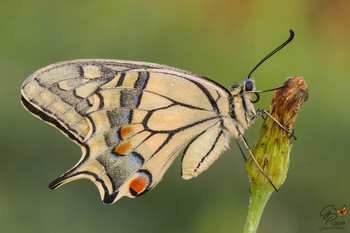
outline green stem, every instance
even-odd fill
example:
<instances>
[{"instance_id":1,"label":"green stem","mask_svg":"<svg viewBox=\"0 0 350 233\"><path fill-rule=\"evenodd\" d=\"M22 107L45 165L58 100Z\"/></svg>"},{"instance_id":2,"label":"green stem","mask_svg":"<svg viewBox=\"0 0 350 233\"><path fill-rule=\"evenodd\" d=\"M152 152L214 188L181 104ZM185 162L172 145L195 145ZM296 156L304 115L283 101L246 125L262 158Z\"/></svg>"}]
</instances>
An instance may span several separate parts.
<instances>
[{"instance_id":1,"label":"green stem","mask_svg":"<svg viewBox=\"0 0 350 233\"><path fill-rule=\"evenodd\" d=\"M250 191L251 193L249 203L249 209L246 223L244 229L244 233L255 233L257 230L261 216L263 212L265 206L270 196L274 190L264 187L257 187L257 185L253 183L251 184Z\"/></svg>"}]
</instances>

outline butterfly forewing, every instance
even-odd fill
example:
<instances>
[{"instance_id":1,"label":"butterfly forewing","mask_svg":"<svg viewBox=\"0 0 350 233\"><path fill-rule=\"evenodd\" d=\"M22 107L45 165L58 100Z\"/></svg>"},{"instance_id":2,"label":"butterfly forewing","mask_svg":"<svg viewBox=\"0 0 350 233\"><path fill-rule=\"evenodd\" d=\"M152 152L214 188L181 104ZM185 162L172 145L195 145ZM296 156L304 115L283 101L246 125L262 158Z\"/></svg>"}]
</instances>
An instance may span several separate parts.
<instances>
[{"instance_id":1,"label":"butterfly forewing","mask_svg":"<svg viewBox=\"0 0 350 233\"><path fill-rule=\"evenodd\" d=\"M158 64L115 60L76 60L51 65L36 72L25 81L22 87L22 101L25 107L35 115L55 126L70 138L81 146L83 155L79 162L70 170L50 184L50 188L55 188L67 182L81 178L88 178L96 184L105 203L112 203L124 196L134 197L143 194L157 184L178 153L191 142L186 151L182 164L184 178L188 179L207 169L219 155L227 144L228 136L227 128L234 131L235 126L230 117L229 92L218 84L201 76L182 70Z\"/></svg>"}]
</instances>

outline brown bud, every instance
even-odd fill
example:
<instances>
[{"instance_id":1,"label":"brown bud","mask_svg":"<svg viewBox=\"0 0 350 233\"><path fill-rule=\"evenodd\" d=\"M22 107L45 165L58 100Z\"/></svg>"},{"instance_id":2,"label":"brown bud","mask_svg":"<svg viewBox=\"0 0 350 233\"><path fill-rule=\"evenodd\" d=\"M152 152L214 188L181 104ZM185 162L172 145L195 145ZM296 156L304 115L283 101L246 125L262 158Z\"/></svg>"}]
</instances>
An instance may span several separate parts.
<instances>
[{"instance_id":1,"label":"brown bud","mask_svg":"<svg viewBox=\"0 0 350 233\"><path fill-rule=\"evenodd\" d=\"M291 130L293 126L302 103L308 99L308 90L304 78L295 75L294 77L288 78L282 86L283 87L275 91L273 99L270 105L270 113L274 120L267 116L261 129L260 136L256 144L252 150L253 154L260 165L276 187L278 188L285 182L290 160L289 156L292 145L291 135L286 130ZM258 186L266 187L266 189L273 190L272 186L258 168L253 160L250 157L247 162L246 167L251 182ZM286 129L284 129L274 121L277 120Z\"/></svg>"}]
</instances>

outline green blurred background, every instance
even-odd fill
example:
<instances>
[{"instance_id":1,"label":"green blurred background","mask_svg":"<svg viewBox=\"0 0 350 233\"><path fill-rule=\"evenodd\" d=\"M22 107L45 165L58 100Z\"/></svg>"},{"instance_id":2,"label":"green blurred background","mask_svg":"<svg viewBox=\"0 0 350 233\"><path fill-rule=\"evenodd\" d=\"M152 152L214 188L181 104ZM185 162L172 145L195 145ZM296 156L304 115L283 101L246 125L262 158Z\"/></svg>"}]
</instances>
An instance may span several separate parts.
<instances>
[{"instance_id":1,"label":"green blurred background","mask_svg":"<svg viewBox=\"0 0 350 233\"><path fill-rule=\"evenodd\" d=\"M274 193L266 207L258 232L318 232L323 222L319 214L321 209L328 204L335 204L339 209L345 202L350 208L349 164L350 160L348 149L350 127L348 102L350 46L350 2L346 0L294 0L257 0L253 1L225 0L190 0L170 1L164 0L92 1L6 0L1 2L0 15L0 64L1 74L0 97L0 147L2 151L0 159L0 232L34 232L38 233L57 232L126 232L242 232L247 215L249 182L244 167L244 163L235 142L231 142L231 149L223 154L211 168L196 179L185 181L180 178L180 156L173 164L157 187L140 198L135 199L123 198L113 205L108 206L101 203L97 189L90 181L84 180L70 183L55 191L47 189L47 184L73 166L81 156L80 149L56 130L30 115L20 104L20 88L22 83L31 73L44 66L58 61L81 58L99 58L122 59L162 63L194 72L210 78L227 87L243 79L259 60L288 37L290 28L295 29L296 37L291 44L274 56L254 73L258 89L269 89L282 84L287 76L299 75L305 78L310 90L310 98L302 107L295 125L295 132L298 137L292 151L290 168L286 182L281 188L279 193ZM255 144L262 121L260 119L246 134L250 144ZM267 108L273 93L265 93L256 107ZM350 231L350 213L338 219L345 222L346 229L333 232Z\"/></svg>"}]
</instances>

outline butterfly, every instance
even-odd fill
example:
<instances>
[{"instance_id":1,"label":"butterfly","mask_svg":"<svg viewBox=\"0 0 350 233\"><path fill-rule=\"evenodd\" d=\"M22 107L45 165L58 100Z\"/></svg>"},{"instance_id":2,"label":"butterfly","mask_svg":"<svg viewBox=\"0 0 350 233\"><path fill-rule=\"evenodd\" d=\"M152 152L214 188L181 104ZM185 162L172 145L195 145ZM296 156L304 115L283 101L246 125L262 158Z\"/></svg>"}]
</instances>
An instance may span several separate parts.
<instances>
[{"instance_id":1,"label":"butterfly","mask_svg":"<svg viewBox=\"0 0 350 233\"><path fill-rule=\"evenodd\" d=\"M340 216L342 216L348 213L347 212L347 211L345 203L344 205L343 205L341 210L339 210L335 208L334 208Z\"/></svg>"},{"instance_id":2,"label":"butterfly","mask_svg":"<svg viewBox=\"0 0 350 233\"><path fill-rule=\"evenodd\" d=\"M181 176L187 180L197 176L208 168L228 146L231 135L242 140L244 131L253 123L252 117L257 115L250 95L254 93L258 96L254 79L249 76L241 82L232 86L230 91L216 82L199 75L173 67L153 63L119 60L88 59L59 62L41 69L31 75L22 85L22 105L34 115L59 129L64 134L81 147L82 156L76 165L51 183L49 187L54 189L68 182L82 178L90 179L98 188L102 201L107 204L114 203L125 195L132 198L144 194L160 182L165 172L180 152L183 150Z\"/></svg>"}]
</instances>

